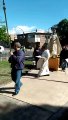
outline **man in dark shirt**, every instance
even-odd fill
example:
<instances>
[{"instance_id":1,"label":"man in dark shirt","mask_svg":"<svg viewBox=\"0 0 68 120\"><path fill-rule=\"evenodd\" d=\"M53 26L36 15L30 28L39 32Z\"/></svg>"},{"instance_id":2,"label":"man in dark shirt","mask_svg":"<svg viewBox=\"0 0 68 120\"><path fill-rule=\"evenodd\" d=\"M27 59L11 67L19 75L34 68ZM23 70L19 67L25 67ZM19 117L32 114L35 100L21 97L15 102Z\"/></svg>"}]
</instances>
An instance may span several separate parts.
<instances>
[{"instance_id":1,"label":"man in dark shirt","mask_svg":"<svg viewBox=\"0 0 68 120\"><path fill-rule=\"evenodd\" d=\"M68 59L68 46L66 45L65 47L64 45L60 54L60 65L63 71L64 70L65 70L66 67L68 67L68 62L67 64L66 59Z\"/></svg>"},{"instance_id":2,"label":"man in dark shirt","mask_svg":"<svg viewBox=\"0 0 68 120\"><path fill-rule=\"evenodd\" d=\"M24 53L20 48L21 48L21 44L18 42L17 41L14 45L14 50L16 51L12 52L14 53L10 52L9 63L11 63L11 69L12 67L11 71L11 75L12 79L15 83L15 91L14 95L17 95L19 93L20 89L21 85L22 87L22 82L20 81L22 73L22 71L24 67L25 54Z\"/></svg>"},{"instance_id":3,"label":"man in dark shirt","mask_svg":"<svg viewBox=\"0 0 68 120\"><path fill-rule=\"evenodd\" d=\"M34 49L33 56L35 60L36 64L36 69L37 67L37 63L39 59L37 56L41 55L41 52L40 45L36 45L36 48Z\"/></svg>"}]
</instances>

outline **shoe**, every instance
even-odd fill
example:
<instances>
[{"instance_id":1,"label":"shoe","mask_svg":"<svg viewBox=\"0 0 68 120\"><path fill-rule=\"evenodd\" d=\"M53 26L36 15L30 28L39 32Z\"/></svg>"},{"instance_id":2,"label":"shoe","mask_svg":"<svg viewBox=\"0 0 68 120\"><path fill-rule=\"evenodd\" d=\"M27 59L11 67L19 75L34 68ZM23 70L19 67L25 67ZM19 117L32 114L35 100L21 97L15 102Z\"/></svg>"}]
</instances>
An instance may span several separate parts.
<instances>
[{"instance_id":1,"label":"shoe","mask_svg":"<svg viewBox=\"0 0 68 120\"><path fill-rule=\"evenodd\" d=\"M40 76L39 75L35 75L35 78L39 78Z\"/></svg>"},{"instance_id":2,"label":"shoe","mask_svg":"<svg viewBox=\"0 0 68 120\"><path fill-rule=\"evenodd\" d=\"M65 69L62 69L63 72L65 72Z\"/></svg>"},{"instance_id":3,"label":"shoe","mask_svg":"<svg viewBox=\"0 0 68 120\"><path fill-rule=\"evenodd\" d=\"M50 74L45 74L47 75L43 75L46 76L50 76Z\"/></svg>"},{"instance_id":4,"label":"shoe","mask_svg":"<svg viewBox=\"0 0 68 120\"><path fill-rule=\"evenodd\" d=\"M18 94L20 92L18 91L16 92L14 92L12 96L14 96Z\"/></svg>"}]
</instances>

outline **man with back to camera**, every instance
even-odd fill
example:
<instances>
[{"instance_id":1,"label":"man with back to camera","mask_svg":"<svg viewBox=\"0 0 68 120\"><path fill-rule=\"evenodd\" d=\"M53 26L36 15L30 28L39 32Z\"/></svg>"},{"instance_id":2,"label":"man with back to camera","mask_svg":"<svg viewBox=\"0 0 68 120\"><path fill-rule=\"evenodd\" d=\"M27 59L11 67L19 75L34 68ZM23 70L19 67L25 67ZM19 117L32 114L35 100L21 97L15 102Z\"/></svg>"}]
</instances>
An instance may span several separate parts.
<instances>
[{"instance_id":1,"label":"man with back to camera","mask_svg":"<svg viewBox=\"0 0 68 120\"><path fill-rule=\"evenodd\" d=\"M15 83L15 91L13 95L17 95L19 93L20 89L21 85L22 87L22 82L19 80L21 79L22 71L24 67L25 54L24 53L21 49L21 44L18 42L17 41L14 45L14 52L10 52L9 63L11 63L11 69L12 67L11 72L11 77L12 79Z\"/></svg>"}]
</instances>

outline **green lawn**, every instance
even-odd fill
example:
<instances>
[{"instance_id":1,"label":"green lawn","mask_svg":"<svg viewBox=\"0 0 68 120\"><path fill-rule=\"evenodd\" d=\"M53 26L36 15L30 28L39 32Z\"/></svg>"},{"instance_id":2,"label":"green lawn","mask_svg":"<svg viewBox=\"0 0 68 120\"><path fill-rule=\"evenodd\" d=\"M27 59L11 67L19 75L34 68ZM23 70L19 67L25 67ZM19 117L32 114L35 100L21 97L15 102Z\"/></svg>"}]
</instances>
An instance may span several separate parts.
<instances>
[{"instance_id":1,"label":"green lawn","mask_svg":"<svg viewBox=\"0 0 68 120\"><path fill-rule=\"evenodd\" d=\"M11 80L10 69L11 71L10 64L6 61L0 61L0 85L3 84L4 84L11 81Z\"/></svg>"},{"instance_id":2,"label":"green lawn","mask_svg":"<svg viewBox=\"0 0 68 120\"><path fill-rule=\"evenodd\" d=\"M12 81L11 78L11 73L10 75L11 71L11 68L9 63L7 62L9 61L0 61L0 85L3 84L5 84ZM24 68L24 73L27 71L29 71L28 64L29 66L33 63L30 61L25 61L25 66L26 64L27 68Z\"/></svg>"}]
</instances>

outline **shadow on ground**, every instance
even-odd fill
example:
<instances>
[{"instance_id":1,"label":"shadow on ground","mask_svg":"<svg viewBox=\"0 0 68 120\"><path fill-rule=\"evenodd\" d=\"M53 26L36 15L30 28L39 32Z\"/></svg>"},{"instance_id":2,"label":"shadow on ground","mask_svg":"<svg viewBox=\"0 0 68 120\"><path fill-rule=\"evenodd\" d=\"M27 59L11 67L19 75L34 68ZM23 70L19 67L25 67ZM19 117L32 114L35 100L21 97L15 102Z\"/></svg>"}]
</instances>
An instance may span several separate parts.
<instances>
[{"instance_id":1,"label":"shadow on ground","mask_svg":"<svg viewBox=\"0 0 68 120\"><path fill-rule=\"evenodd\" d=\"M65 83L65 84L68 83L68 81L57 80L51 79L46 79L45 77L49 75L43 75L45 76L36 77L39 75L34 73L28 73L27 71L21 75L24 77L25 75L27 79L29 76L29 78L34 80L35 79L36 80L41 80L51 82L52 82ZM33 78L31 78L32 75ZM41 78L42 79L40 79L40 78ZM64 78L64 80L65 80L65 79Z\"/></svg>"},{"instance_id":2,"label":"shadow on ground","mask_svg":"<svg viewBox=\"0 0 68 120\"><path fill-rule=\"evenodd\" d=\"M1 87L0 89L0 93L5 93L9 94L13 94L15 93L10 90L15 89L14 87Z\"/></svg>"},{"instance_id":3,"label":"shadow on ground","mask_svg":"<svg viewBox=\"0 0 68 120\"><path fill-rule=\"evenodd\" d=\"M68 120L68 108L64 107L63 108L58 106L56 107L57 106L43 105L37 106L31 105L27 103L23 105L21 103L21 105L9 103L5 104L2 105L0 102L0 120ZM55 113L51 111L48 111L51 109L57 110ZM45 107L45 109L41 108L44 107ZM47 110L47 108L51 108L49 109Z\"/></svg>"},{"instance_id":4,"label":"shadow on ground","mask_svg":"<svg viewBox=\"0 0 68 120\"><path fill-rule=\"evenodd\" d=\"M33 73L24 72L26 73L22 75L23 77L23 75L28 76L37 77L37 74Z\"/></svg>"}]
</instances>

